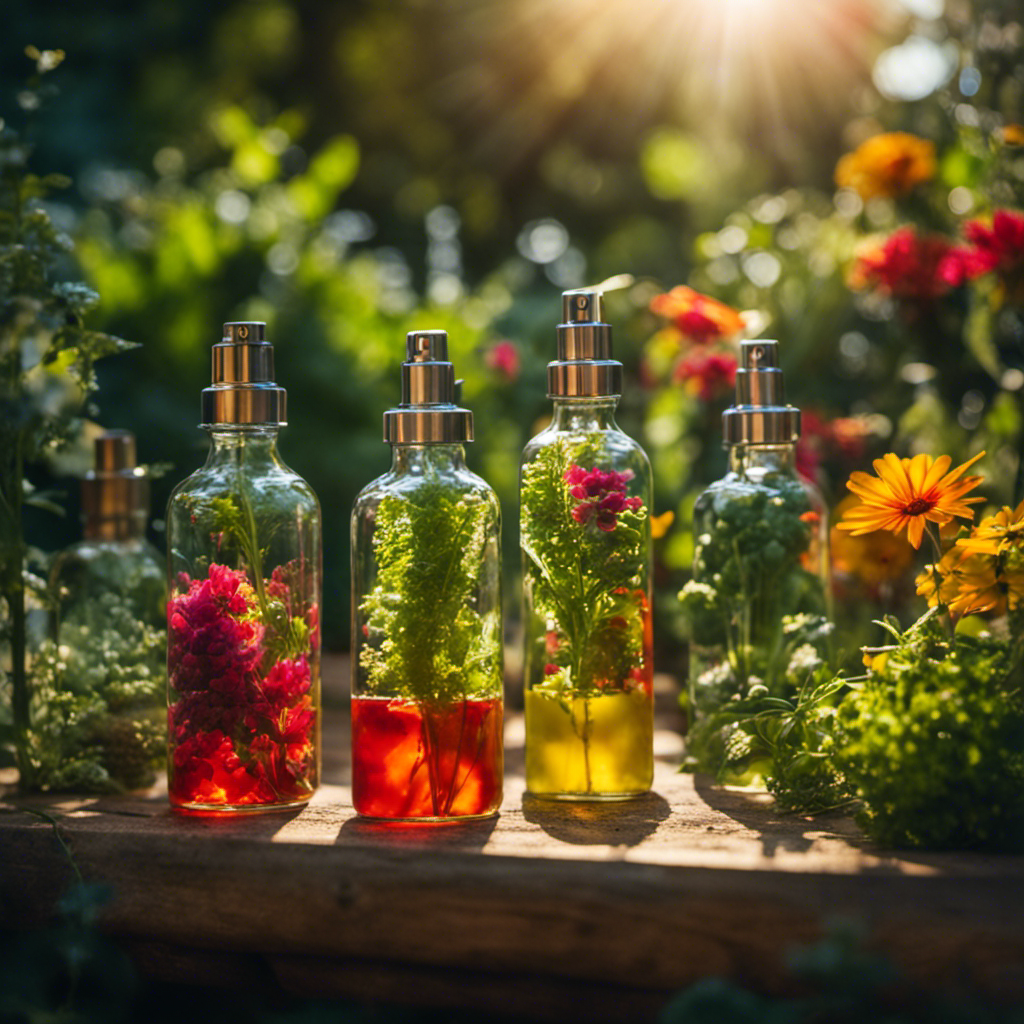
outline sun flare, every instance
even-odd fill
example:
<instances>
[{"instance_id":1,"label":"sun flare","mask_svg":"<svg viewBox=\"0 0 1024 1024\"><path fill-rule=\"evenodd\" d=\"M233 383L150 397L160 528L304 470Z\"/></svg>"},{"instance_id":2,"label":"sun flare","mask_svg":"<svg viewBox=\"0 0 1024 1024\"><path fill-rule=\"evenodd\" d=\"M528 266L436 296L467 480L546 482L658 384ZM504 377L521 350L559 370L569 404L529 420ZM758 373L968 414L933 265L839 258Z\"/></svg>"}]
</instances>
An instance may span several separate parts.
<instances>
[{"instance_id":1,"label":"sun flare","mask_svg":"<svg viewBox=\"0 0 1024 1024\"><path fill-rule=\"evenodd\" d=\"M513 161L528 159L559 134L603 136L607 146L661 123L678 123L697 128L739 131L778 155L792 146L799 131L845 109L856 86L868 80L878 37L882 0L558 0L505 0L482 3L471 0L448 0L455 30L448 43L453 67L443 86L451 106L479 125L478 145Z\"/></svg>"}]
</instances>

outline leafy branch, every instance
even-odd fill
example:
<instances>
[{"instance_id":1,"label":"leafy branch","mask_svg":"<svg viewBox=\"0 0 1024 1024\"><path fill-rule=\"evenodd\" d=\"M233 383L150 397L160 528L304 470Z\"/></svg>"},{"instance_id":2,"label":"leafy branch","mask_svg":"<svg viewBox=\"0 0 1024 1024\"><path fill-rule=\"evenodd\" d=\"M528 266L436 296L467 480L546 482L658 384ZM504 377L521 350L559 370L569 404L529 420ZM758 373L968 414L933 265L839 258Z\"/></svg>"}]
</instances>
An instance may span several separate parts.
<instances>
[{"instance_id":1,"label":"leafy branch","mask_svg":"<svg viewBox=\"0 0 1024 1024\"><path fill-rule=\"evenodd\" d=\"M438 476L429 472L414 493L386 495L377 509L374 538L377 567L376 583L359 608L364 618L368 642L360 655L370 689L382 693L401 693L427 703L448 703L476 694L500 693L500 623L496 614L483 615L467 597L480 592L496 513L492 506L476 494L460 494Z\"/></svg>"},{"instance_id":2,"label":"leafy branch","mask_svg":"<svg viewBox=\"0 0 1024 1024\"><path fill-rule=\"evenodd\" d=\"M23 786L31 786L31 765L27 753L31 714L26 607L26 565L28 554L24 530L25 506L53 507L46 497L34 494L25 478L26 466L62 449L80 430L79 412L96 385L94 365L98 359L136 347L118 338L85 328L84 317L98 301L98 295L82 283L56 281L55 276L73 246L69 238L58 230L42 202L51 189L68 185L67 179L54 175L41 177L28 170L32 147L16 132L0 120L0 586L9 614L10 667L8 671L14 744ZM42 79L64 58L61 52L29 49L27 54L36 61L36 73L17 97L24 111L37 110L52 90Z\"/></svg>"}]
</instances>

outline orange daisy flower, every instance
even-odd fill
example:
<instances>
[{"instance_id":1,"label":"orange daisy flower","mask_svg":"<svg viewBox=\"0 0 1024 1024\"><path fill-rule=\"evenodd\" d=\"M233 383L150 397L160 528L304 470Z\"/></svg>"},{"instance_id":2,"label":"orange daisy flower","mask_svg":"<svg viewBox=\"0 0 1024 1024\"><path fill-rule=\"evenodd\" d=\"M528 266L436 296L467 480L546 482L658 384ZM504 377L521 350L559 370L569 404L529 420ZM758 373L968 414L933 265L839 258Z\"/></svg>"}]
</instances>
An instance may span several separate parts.
<instances>
[{"instance_id":1,"label":"orange daisy flower","mask_svg":"<svg viewBox=\"0 0 1024 1024\"><path fill-rule=\"evenodd\" d=\"M847 487L861 498L861 504L847 512L838 527L857 535L884 529L896 534L906 530L908 539L915 549L920 547L927 522L943 525L955 517L970 519L973 514L969 505L982 501L981 497L963 497L982 482L981 476L964 477L965 471L984 456L982 452L950 472L951 458L945 455L938 458L923 454L907 460L890 453L873 462L877 477L861 472L852 473Z\"/></svg>"},{"instance_id":2,"label":"orange daisy flower","mask_svg":"<svg viewBox=\"0 0 1024 1024\"><path fill-rule=\"evenodd\" d=\"M951 613L960 615L990 612L1000 616L1008 609L1015 610L1024 602L1024 571L1018 569L1000 568L997 559L981 555L968 555L956 570L959 594L949 605Z\"/></svg>"},{"instance_id":3,"label":"orange daisy flower","mask_svg":"<svg viewBox=\"0 0 1024 1024\"><path fill-rule=\"evenodd\" d=\"M852 152L843 156L836 166L835 181L839 186L853 188L864 199L879 197L895 197L906 194L918 185L934 177L937 169L935 145L930 141L906 132L891 132L877 135L866 140Z\"/></svg>"},{"instance_id":4,"label":"orange daisy flower","mask_svg":"<svg viewBox=\"0 0 1024 1024\"><path fill-rule=\"evenodd\" d=\"M959 585L953 574L954 570L963 560L965 556L954 547L945 553L937 564L928 564L915 579L916 593L925 598L930 608L940 604L947 606L959 595Z\"/></svg>"},{"instance_id":5,"label":"orange daisy flower","mask_svg":"<svg viewBox=\"0 0 1024 1024\"><path fill-rule=\"evenodd\" d=\"M1002 553L1015 546L1024 547L1024 500L1015 509L1005 506L995 515L983 519L967 538L957 541L957 547L968 552L995 555Z\"/></svg>"}]
</instances>

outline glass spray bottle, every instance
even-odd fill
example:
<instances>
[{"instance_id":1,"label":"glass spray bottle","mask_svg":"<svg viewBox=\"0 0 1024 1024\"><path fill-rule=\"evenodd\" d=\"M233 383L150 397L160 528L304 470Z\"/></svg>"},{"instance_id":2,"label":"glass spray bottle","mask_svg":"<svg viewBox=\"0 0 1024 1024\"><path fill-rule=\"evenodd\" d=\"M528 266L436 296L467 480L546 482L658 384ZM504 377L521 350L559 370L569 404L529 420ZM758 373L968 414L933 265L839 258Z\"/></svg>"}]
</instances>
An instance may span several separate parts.
<instances>
[{"instance_id":1,"label":"glass spray bottle","mask_svg":"<svg viewBox=\"0 0 1024 1024\"><path fill-rule=\"evenodd\" d=\"M653 685L651 606L651 469L643 449L616 426L614 415L621 391L622 365L611 357L611 326L601 320L602 294L584 289L563 293L563 323L557 327L558 359L548 365L548 392L554 403L552 424L526 444L521 469L521 539L524 579L526 769L528 791L540 797L613 801L638 795L649 790L653 777Z\"/></svg>"},{"instance_id":2,"label":"glass spray bottle","mask_svg":"<svg viewBox=\"0 0 1024 1024\"><path fill-rule=\"evenodd\" d=\"M502 797L503 663L500 560L500 506L492 489L465 466L464 444L473 438L472 413L460 406L445 331L418 331L407 335L407 359L402 365L402 404L384 413L384 438L392 447L392 468L357 495L351 519L352 577L352 761L354 807L363 816L398 821L442 821L484 817L497 813Z\"/></svg>"},{"instance_id":3,"label":"glass spray bottle","mask_svg":"<svg viewBox=\"0 0 1024 1024\"><path fill-rule=\"evenodd\" d=\"M796 471L796 445L800 432L800 410L785 403L783 374L779 366L777 341L761 339L743 342L736 380L736 403L723 413L724 440L729 454L729 472L699 496L694 509L695 556L693 577L680 594L690 633L688 756L693 767L730 777L729 762L742 763L741 751L730 747L742 704L768 697L792 697L822 662L831 632L828 581L827 510L820 492Z\"/></svg>"},{"instance_id":4,"label":"glass spray bottle","mask_svg":"<svg viewBox=\"0 0 1024 1024\"><path fill-rule=\"evenodd\" d=\"M166 737L163 712L165 695L165 622L166 582L163 556L146 540L150 482L146 469L137 465L135 437L128 431L107 431L94 440L94 467L82 480L83 539L61 552L52 565L50 579L56 601L51 628L64 668L62 683L73 693L95 697L101 712L90 715L86 744L99 751L105 778L75 779L76 788L137 789L151 784L165 751ZM66 772L74 772L71 764L60 766Z\"/></svg>"},{"instance_id":5,"label":"glass spray bottle","mask_svg":"<svg viewBox=\"0 0 1024 1024\"><path fill-rule=\"evenodd\" d=\"M278 429L286 424L286 392L274 383L273 348L265 339L264 323L225 323L223 340L212 348L213 385L202 393L202 422L213 442L205 465L177 486L170 499L167 518L170 597L168 606L169 792L172 806L193 811L259 811L300 806L312 796L319 778L320 688L321 517L318 501L310 486L282 462L277 451Z\"/></svg>"}]
</instances>

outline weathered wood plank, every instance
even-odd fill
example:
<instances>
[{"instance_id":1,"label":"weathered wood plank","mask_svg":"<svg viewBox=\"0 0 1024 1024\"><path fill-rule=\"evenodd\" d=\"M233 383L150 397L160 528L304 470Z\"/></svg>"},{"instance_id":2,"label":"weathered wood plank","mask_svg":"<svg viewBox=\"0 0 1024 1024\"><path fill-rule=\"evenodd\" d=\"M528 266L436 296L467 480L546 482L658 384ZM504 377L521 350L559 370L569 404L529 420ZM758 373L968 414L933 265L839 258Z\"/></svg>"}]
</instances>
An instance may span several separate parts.
<instances>
[{"instance_id":1,"label":"weathered wood plank","mask_svg":"<svg viewBox=\"0 0 1024 1024\"><path fill-rule=\"evenodd\" d=\"M785 949L819 934L823 918L842 915L862 920L875 941L924 981L960 979L994 993L1024 993L1024 857L885 853L866 846L850 820L837 816L813 820L780 817L764 794L722 790L659 763L654 794L624 805L557 805L523 796L520 722L512 717L509 731L510 776L501 816L494 821L446 826L385 826L355 819L347 785L327 784L302 812L238 818L188 818L171 814L162 797L36 800L55 816L84 876L113 882L115 894L103 920L111 931L135 942L154 974L172 975L207 955L224 960L216 975L243 978L257 961L294 991L467 1004L486 1010L523 1008L530 985L536 993L535 1010L554 1016L586 1004L609 1019L641 990L651 1007L669 991L707 974L728 974L770 990L779 983ZM51 825L8 802L0 807L0 917L8 926L44 916L72 874ZM328 746L343 748L344 716L329 715ZM665 732L658 742L676 760L673 735ZM336 758L329 773L344 779L348 764Z\"/></svg>"}]
</instances>

